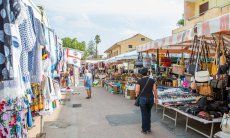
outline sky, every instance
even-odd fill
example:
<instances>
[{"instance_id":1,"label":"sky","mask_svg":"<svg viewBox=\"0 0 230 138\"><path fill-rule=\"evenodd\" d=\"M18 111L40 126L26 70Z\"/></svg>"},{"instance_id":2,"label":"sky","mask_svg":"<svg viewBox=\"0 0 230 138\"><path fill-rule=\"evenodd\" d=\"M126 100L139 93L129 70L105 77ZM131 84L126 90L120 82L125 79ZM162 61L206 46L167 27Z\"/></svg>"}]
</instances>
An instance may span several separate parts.
<instances>
[{"instance_id":1,"label":"sky","mask_svg":"<svg viewBox=\"0 0 230 138\"><path fill-rule=\"evenodd\" d=\"M102 42L99 45L99 53L103 54L106 49L107 49L117 42L128 38L138 33L140 33L154 40L171 35L173 29L177 28L176 22L182 17L183 13L183 0L33 0L37 5L41 5L44 7L49 19L49 22L51 26L61 38L66 37L76 37L80 41L86 41L87 43L91 40L93 40L96 34L100 34Z\"/></svg>"}]
</instances>

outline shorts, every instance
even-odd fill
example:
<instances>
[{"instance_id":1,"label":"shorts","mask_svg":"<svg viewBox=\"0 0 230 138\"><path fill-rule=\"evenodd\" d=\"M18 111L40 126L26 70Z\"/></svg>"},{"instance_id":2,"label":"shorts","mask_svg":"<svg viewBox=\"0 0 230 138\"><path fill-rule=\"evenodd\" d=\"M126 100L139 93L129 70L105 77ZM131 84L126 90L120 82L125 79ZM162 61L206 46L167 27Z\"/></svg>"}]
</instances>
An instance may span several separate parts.
<instances>
[{"instance_id":1,"label":"shorts","mask_svg":"<svg viewBox=\"0 0 230 138\"><path fill-rule=\"evenodd\" d=\"M85 88L87 90L91 90L92 85L91 87L91 85L86 85Z\"/></svg>"}]
</instances>

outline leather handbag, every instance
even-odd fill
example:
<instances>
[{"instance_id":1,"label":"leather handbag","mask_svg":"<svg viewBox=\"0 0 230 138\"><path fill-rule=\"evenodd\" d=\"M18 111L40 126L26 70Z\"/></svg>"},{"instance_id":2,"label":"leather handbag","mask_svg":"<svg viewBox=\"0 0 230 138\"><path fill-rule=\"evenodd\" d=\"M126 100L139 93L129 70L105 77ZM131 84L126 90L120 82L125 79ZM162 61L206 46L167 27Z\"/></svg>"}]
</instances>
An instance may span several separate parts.
<instances>
[{"instance_id":1,"label":"leather handbag","mask_svg":"<svg viewBox=\"0 0 230 138\"><path fill-rule=\"evenodd\" d=\"M135 63L135 67L139 67L139 68L143 67L143 57L141 52L140 52L137 59Z\"/></svg>"},{"instance_id":2,"label":"leather handbag","mask_svg":"<svg viewBox=\"0 0 230 138\"><path fill-rule=\"evenodd\" d=\"M211 80L211 86L214 88L222 89L227 87L227 80Z\"/></svg>"},{"instance_id":3,"label":"leather handbag","mask_svg":"<svg viewBox=\"0 0 230 138\"><path fill-rule=\"evenodd\" d=\"M223 64L225 65L220 65L218 70L218 74L226 74L228 72L229 66L228 64Z\"/></svg>"},{"instance_id":4,"label":"leather handbag","mask_svg":"<svg viewBox=\"0 0 230 138\"><path fill-rule=\"evenodd\" d=\"M136 98L134 106L135 105L136 106L140 106L140 96L144 91L144 90L146 87L148 83L150 78L149 77L146 83L138 97Z\"/></svg>"},{"instance_id":5,"label":"leather handbag","mask_svg":"<svg viewBox=\"0 0 230 138\"><path fill-rule=\"evenodd\" d=\"M211 71L211 75L213 75L213 76L217 75L218 71L218 65L216 63L212 63ZM215 61L214 60L214 62L215 62Z\"/></svg>"},{"instance_id":6,"label":"leather handbag","mask_svg":"<svg viewBox=\"0 0 230 138\"><path fill-rule=\"evenodd\" d=\"M169 56L169 51L167 49L166 57L163 57L161 60L162 65L165 67L170 67L171 65L171 58Z\"/></svg>"},{"instance_id":7,"label":"leather handbag","mask_svg":"<svg viewBox=\"0 0 230 138\"><path fill-rule=\"evenodd\" d=\"M212 64L211 75L215 76L216 74L217 76L218 70L218 62L217 64L218 58L218 52L219 48L218 47L220 46L217 45L215 58Z\"/></svg>"},{"instance_id":8,"label":"leather handbag","mask_svg":"<svg viewBox=\"0 0 230 138\"><path fill-rule=\"evenodd\" d=\"M230 113L226 114L224 114L222 120L220 127L221 127L222 131L226 133L230 133Z\"/></svg>"},{"instance_id":9,"label":"leather handbag","mask_svg":"<svg viewBox=\"0 0 230 138\"><path fill-rule=\"evenodd\" d=\"M222 50L220 58L220 65L225 65L227 62L227 58L226 58L224 50Z\"/></svg>"},{"instance_id":10,"label":"leather handbag","mask_svg":"<svg viewBox=\"0 0 230 138\"><path fill-rule=\"evenodd\" d=\"M202 85L204 86L200 86L199 89L199 94L205 96L213 96L213 90L211 86L209 85Z\"/></svg>"}]
</instances>

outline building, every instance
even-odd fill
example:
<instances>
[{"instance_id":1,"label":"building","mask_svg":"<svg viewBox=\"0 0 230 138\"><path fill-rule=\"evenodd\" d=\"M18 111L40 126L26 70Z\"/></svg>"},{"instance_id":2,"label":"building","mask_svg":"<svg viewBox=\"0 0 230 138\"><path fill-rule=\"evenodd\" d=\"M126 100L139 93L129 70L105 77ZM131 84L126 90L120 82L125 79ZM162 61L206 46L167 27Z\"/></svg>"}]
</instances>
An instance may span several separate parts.
<instances>
[{"instance_id":1,"label":"building","mask_svg":"<svg viewBox=\"0 0 230 138\"><path fill-rule=\"evenodd\" d=\"M149 42L152 41L151 39L141 34L137 34L132 37L122 41L118 42L105 51L105 54L106 52L108 58L109 58L125 53L135 50L136 50L136 46L138 46Z\"/></svg>"},{"instance_id":2,"label":"building","mask_svg":"<svg viewBox=\"0 0 230 138\"><path fill-rule=\"evenodd\" d=\"M213 18L218 17L225 14L230 13L230 0L184 0L184 26L178 28L174 30L173 29L173 34L178 33L187 29L194 27L195 24L206 21Z\"/></svg>"}]
</instances>

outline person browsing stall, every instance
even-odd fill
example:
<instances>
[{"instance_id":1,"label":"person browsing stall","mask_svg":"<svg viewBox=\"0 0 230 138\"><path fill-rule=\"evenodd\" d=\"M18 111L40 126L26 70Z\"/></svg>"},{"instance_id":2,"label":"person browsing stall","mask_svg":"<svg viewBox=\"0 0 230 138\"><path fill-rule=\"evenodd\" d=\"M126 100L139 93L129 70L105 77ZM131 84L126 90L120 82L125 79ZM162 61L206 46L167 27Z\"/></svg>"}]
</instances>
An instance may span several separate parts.
<instances>
[{"instance_id":1,"label":"person browsing stall","mask_svg":"<svg viewBox=\"0 0 230 138\"><path fill-rule=\"evenodd\" d=\"M142 120L142 133L147 134L147 133L151 133L151 111L154 101L154 92L158 91L157 90L157 87L155 83L154 79L150 78L148 73L148 69L146 68L142 68L139 73L143 76L142 78L137 81L136 88L135 93L136 91L136 97L140 96L139 105L140 105Z\"/></svg>"}]
</instances>

